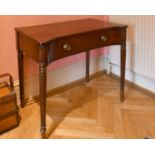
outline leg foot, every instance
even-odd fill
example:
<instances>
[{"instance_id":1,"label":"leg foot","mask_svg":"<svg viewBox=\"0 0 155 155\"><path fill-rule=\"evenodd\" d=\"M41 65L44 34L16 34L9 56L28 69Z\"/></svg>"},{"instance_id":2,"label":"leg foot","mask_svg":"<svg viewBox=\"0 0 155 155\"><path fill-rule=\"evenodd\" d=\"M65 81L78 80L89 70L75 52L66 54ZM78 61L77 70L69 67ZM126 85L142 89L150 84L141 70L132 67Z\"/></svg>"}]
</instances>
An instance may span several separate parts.
<instances>
[{"instance_id":1,"label":"leg foot","mask_svg":"<svg viewBox=\"0 0 155 155\"><path fill-rule=\"evenodd\" d=\"M21 95L20 98L21 103L21 107L22 109L25 105L25 99L24 95Z\"/></svg>"},{"instance_id":2,"label":"leg foot","mask_svg":"<svg viewBox=\"0 0 155 155\"><path fill-rule=\"evenodd\" d=\"M120 93L120 101L123 102L124 100L124 92L122 90Z\"/></svg>"},{"instance_id":3,"label":"leg foot","mask_svg":"<svg viewBox=\"0 0 155 155\"><path fill-rule=\"evenodd\" d=\"M41 134L41 139L46 139L46 128L42 127L40 130Z\"/></svg>"}]
</instances>

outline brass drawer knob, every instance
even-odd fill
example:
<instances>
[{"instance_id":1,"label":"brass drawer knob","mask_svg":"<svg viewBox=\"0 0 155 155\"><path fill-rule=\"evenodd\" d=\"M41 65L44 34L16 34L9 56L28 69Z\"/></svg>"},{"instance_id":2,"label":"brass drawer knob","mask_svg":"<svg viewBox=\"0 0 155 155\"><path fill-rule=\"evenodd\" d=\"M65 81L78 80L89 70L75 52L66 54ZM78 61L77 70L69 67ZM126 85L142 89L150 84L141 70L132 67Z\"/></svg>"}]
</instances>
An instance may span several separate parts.
<instances>
[{"instance_id":1,"label":"brass drawer knob","mask_svg":"<svg viewBox=\"0 0 155 155\"><path fill-rule=\"evenodd\" d=\"M107 41L107 37L105 35L101 35L101 38L100 36L101 41L106 42Z\"/></svg>"},{"instance_id":2,"label":"brass drawer knob","mask_svg":"<svg viewBox=\"0 0 155 155\"><path fill-rule=\"evenodd\" d=\"M63 47L64 51L70 51L71 50L71 46L68 44L64 44Z\"/></svg>"}]
</instances>

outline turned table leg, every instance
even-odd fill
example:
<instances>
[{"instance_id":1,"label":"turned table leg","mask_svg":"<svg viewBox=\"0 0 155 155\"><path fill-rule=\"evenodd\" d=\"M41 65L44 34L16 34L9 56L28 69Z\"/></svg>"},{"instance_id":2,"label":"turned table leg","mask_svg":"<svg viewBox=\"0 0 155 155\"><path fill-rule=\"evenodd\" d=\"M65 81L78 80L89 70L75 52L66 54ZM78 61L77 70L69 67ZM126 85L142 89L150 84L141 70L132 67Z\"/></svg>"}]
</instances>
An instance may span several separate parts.
<instances>
[{"instance_id":1,"label":"turned table leg","mask_svg":"<svg viewBox=\"0 0 155 155\"><path fill-rule=\"evenodd\" d=\"M19 85L20 95L21 107L24 107L25 105L24 89L24 67L23 62L24 64L23 59L23 52L22 51L18 49L18 66L19 80Z\"/></svg>"},{"instance_id":2,"label":"turned table leg","mask_svg":"<svg viewBox=\"0 0 155 155\"><path fill-rule=\"evenodd\" d=\"M121 74L120 83L120 100L123 101L124 101L124 93L125 79L125 74L126 60L126 44L125 43L121 45L121 61L120 59L121 63L120 61L121 65L121 69L120 74Z\"/></svg>"},{"instance_id":3,"label":"turned table leg","mask_svg":"<svg viewBox=\"0 0 155 155\"><path fill-rule=\"evenodd\" d=\"M40 131L41 133L41 138L46 138L46 63L40 63L39 66L39 74L40 80L39 78L40 88L40 109L41 125Z\"/></svg>"},{"instance_id":4,"label":"turned table leg","mask_svg":"<svg viewBox=\"0 0 155 155\"><path fill-rule=\"evenodd\" d=\"M86 82L89 82L90 78L89 76L89 72L90 60L90 51L86 51Z\"/></svg>"}]
</instances>

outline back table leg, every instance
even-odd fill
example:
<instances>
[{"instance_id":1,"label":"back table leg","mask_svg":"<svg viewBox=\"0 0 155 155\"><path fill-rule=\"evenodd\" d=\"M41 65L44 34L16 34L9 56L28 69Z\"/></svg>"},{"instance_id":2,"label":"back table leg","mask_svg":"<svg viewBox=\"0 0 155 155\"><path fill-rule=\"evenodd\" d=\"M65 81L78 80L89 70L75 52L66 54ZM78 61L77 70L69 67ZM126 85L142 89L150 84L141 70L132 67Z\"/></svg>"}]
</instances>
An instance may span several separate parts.
<instances>
[{"instance_id":1,"label":"back table leg","mask_svg":"<svg viewBox=\"0 0 155 155\"><path fill-rule=\"evenodd\" d=\"M89 82L90 78L89 73L90 59L90 51L86 51L86 82Z\"/></svg>"},{"instance_id":2,"label":"back table leg","mask_svg":"<svg viewBox=\"0 0 155 155\"><path fill-rule=\"evenodd\" d=\"M23 57L23 52L20 50L18 50L18 67L19 79L19 83L20 95L21 107L24 107L25 105L24 89L24 67L23 62L24 64Z\"/></svg>"},{"instance_id":3,"label":"back table leg","mask_svg":"<svg viewBox=\"0 0 155 155\"><path fill-rule=\"evenodd\" d=\"M125 43L121 45L121 71L120 86L120 100L123 101L124 101L124 94L125 80L125 74L126 60L126 44Z\"/></svg>"}]
</instances>

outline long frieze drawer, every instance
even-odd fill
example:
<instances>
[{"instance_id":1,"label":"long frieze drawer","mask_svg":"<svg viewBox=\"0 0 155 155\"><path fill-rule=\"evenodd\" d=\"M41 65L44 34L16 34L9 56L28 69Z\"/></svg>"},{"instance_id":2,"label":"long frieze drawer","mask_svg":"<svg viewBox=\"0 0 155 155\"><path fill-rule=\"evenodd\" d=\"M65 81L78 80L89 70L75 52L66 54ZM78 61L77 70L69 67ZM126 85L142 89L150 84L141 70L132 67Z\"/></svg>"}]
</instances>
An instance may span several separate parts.
<instances>
[{"instance_id":1,"label":"long frieze drawer","mask_svg":"<svg viewBox=\"0 0 155 155\"><path fill-rule=\"evenodd\" d=\"M101 30L90 32L86 34L79 34L66 37L57 39L49 45L49 50L48 55L49 53L49 58L48 62L50 63L51 61L56 60L60 58L66 57L75 54L80 53L80 52L92 49L110 45L117 44L121 44L121 43L123 40L124 32L122 28L112 28L114 29L105 30Z\"/></svg>"}]
</instances>

